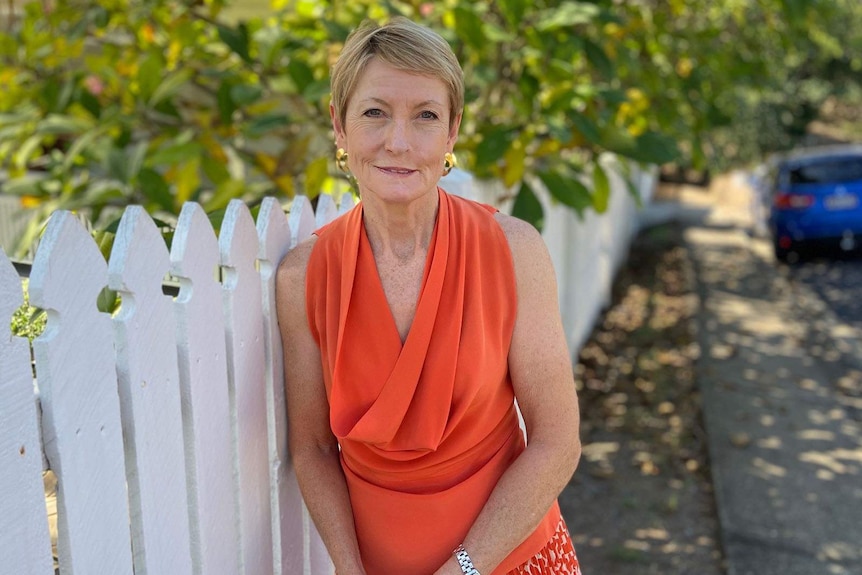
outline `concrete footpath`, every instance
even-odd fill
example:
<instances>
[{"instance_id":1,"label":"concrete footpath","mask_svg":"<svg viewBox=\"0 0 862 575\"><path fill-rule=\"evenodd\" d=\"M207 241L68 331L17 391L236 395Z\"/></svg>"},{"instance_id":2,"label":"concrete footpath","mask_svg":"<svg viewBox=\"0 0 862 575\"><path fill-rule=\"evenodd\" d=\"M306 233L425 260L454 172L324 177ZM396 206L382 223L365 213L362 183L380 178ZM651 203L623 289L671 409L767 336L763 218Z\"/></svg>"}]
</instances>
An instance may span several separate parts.
<instances>
[{"instance_id":1,"label":"concrete footpath","mask_svg":"<svg viewBox=\"0 0 862 575\"><path fill-rule=\"evenodd\" d=\"M766 240L749 237L748 189L739 175L715 183L710 190L682 189L677 217L687 220L686 242L694 260L701 302L698 323L701 352L697 373L707 429L713 479L728 575L780 575L862 574L862 393L862 333L831 315L815 296L789 281L787 269L774 263Z\"/></svg>"}]
</instances>

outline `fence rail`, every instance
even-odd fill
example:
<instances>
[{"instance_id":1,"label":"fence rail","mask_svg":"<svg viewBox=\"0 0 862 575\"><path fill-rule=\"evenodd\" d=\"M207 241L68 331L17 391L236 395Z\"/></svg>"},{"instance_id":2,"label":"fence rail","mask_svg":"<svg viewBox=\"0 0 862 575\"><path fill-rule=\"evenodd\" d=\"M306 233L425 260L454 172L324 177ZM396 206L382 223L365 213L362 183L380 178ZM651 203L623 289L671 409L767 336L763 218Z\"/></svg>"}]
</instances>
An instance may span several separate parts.
<instances>
[{"instance_id":1,"label":"fence rail","mask_svg":"<svg viewBox=\"0 0 862 575\"><path fill-rule=\"evenodd\" d=\"M9 333L9 319L23 301L20 274L0 249L0 571L22 575L48 574L53 562L43 485L43 455L57 479L57 558L61 575L301 575L332 573L332 565L304 507L288 458L283 362L275 312L274 271L284 254L312 231L355 205L349 195L337 206L331 196L322 195L315 211L304 197L295 198L287 218L277 200L266 198L255 222L246 206L236 199L229 204L218 238L201 207L189 202L183 209L169 250L151 218L139 206L125 209L108 263L76 216L67 212L54 213L38 248L28 279L30 304L48 311L46 331L30 345ZM624 259L637 226L636 204L617 168L612 179L611 205L605 215L588 214L581 220L540 193L546 211L545 236L558 276L561 310L572 353L578 349L608 297L613 275ZM492 203L496 192L456 173L444 186L461 195ZM96 303L105 286L120 293L121 307L112 315L98 311ZM655 178L636 169L628 175L647 199ZM166 278L179 290L165 296Z\"/></svg>"}]
</instances>

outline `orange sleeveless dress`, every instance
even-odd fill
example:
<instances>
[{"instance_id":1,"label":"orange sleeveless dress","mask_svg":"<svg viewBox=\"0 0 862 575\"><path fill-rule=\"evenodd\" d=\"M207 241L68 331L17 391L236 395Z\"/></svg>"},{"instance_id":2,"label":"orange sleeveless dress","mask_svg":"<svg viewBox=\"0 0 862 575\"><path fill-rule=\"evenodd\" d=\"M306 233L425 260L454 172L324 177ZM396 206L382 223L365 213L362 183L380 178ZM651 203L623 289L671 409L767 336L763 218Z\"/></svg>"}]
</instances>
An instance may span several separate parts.
<instances>
[{"instance_id":1,"label":"orange sleeveless dress","mask_svg":"<svg viewBox=\"0 0 862 575\"><path fill-rule=\"evenodd\" d=\"M516 286L509 243L489 207L438 191L439 211L426 262L422 286L413 323L403 346L385 297L363 223L362 204L321 229L309 260L306 283L306 303L310 329L320 348L332 430L341 445L341 462L349 491L361 556L368 574L429 575L446 561L471 527L501 475L524 448L507 361L516 313ZM489 575L578 573L576 558L571 571L530 568L531 561L541 563L542 553L556 555L564 524L555 502L536 530Z\"/></svg>"}]
</instances>

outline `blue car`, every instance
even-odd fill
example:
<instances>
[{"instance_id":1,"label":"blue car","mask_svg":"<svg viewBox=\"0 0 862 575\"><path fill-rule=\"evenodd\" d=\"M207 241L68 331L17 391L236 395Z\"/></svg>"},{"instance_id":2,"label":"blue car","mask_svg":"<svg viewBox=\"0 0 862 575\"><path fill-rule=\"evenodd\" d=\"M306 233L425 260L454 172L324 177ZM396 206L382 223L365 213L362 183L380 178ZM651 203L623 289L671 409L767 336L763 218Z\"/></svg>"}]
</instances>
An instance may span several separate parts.
<instances>
[{"instance_id":1,"label":"blue car","mask_svg":"<svg viewBox=\"0 0 862 575\"><path fill-rule=\"evenodd\" d=\"M776 258L781 261L792 261L820 246L834 246L847 251L856 249L862 237L862 146L846 145L807 149L789 154L771 163L770 186L769 228Z\"/></svg>"}]
</instances>

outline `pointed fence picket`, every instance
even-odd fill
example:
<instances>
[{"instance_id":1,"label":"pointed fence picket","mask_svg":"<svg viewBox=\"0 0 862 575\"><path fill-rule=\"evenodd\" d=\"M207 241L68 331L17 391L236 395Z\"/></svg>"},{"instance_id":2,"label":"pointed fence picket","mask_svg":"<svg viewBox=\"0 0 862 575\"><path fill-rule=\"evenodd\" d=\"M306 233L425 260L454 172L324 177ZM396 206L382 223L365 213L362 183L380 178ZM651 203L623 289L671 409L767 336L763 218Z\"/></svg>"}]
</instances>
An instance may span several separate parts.
<instances>
[{"instance_id":1,"label":"pointed fence picket","mask_svg":"<svg viewBox=\"0 0 862 575\"><path fill-rule=\"evenodd\" d=\"M107 264L91 237L71 212L57 212L52 218L43 237L32 268L29 288L31 304L48 311L48 322L45 332L33 342L42 411L43 443L49 464L59 478L57 499L58 521L58 554L64 575L83 575L99 573L132 574L131 546L123 445L111 318L97 310L97 300L107 281Z\"/></svg>"},{"instance_id":2,"label":"pointed fence picket","mask_svg":"<svg viewBox=\"0 0 862 575\"><path fill-rule=\"evenodd\" d=\"M275 272L280 261L288 251L291 241L291 228L275 198L264 198L257 220L257 229L259 241L258 257L261 280L264 356L268 433L269 442L270 498L272 513L272 525L274 573L304 573L305 559L302 522L289 520L301 516L305 511L287 456L287 424L283 369L284 365L280 335L276 319Z\"/></svg>"},{"instance_id":3,"label":"pointed fence picket","mask_svg":"<svg viewBox=\"0 0 862 575\"><path fill-rule=\"evenodd\" d=\"M235 453L234 462L234 474L238 482L241 553L240 558L240 573L263 573L272 566L272 536L269 491L268 435L264 361L262 299L260 276L255 267L259 245L256 228L248 207L239 200L232 200L228 205L219 239L226 335L228 387L231 407L231 421Z\"/></svg>"},{"instance_id":4,"label":"pointed fence picket","mask_svg":"<svg viewBox=\"0 0 862 575\"><path fill-rule=\"evenodd\" d=\"M42 464L41 449L28 341L22 338L12 337L9 321L0 322L0 526L0 566L14 566L16 575L44 575L52 570L52 557L41 474ZM5 254L0 248L0 318L11 318L13 312L24 302L19 276Z\"/></svg>"},{"instance_id":5,"label":"pointed fence picket","mask_svg":"<svg viewBox=\"0 0 862 575\"><path fill-rule=\"evenodd\" d=\"M170 252L171 274L179 280L181 290L175 301L180 382L183 412L188 498L194 571L196 575L231 575L239 573L239 538L236 493L234 489L234 472L230 406L227 376L226 347L220 283L217 278L219 255L216 236L203 209L197 204L187 202L182 209Z\"/></svg>"},{"instance_id":6,"label":"pointed fence picket","mask_svg":"<svg viewBox=\"0 0 862 575\"><path fill-rule=\"evenodd\" d=\"M122 308L114 319L117 369L126 453L126 472L132 528L132 539L135 573L139 575L191 575L192 571L179 379L175 342L164 334L175 334L175 323L171 301L162 294L162 283L170 266L168 250L151 217L141 207L132 206L125 211L117 232L108 268L109 287L121 294Z\"/></svg>"}]
</instances>

